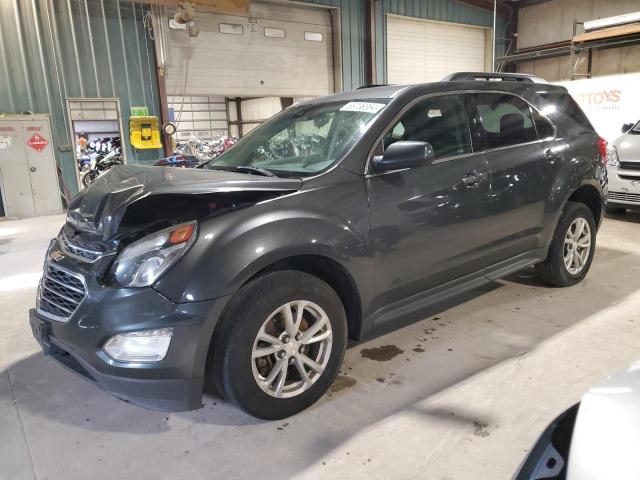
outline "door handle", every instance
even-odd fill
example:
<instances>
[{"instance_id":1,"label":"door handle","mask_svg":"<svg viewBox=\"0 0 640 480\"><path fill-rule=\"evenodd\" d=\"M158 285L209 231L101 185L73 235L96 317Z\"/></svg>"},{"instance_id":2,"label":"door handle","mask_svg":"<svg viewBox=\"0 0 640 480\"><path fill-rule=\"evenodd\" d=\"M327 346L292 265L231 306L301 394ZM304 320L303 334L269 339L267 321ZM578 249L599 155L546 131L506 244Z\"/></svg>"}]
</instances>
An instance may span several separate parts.
<instances>
[{"instance_id":1,"label":"door handle","mask_svg":"<svg viewBox=\"0 0 640 480\"><path fill-rule=\"evenodd\" d=\"M30 170L32 173L36 172L37 168L36 170L36 167L30 167Z\"/></svg>"},{"instance_id":2,"label":"door handle","mask_svg":"<svg viewBox=\"0 0 640 480\"><path fill-rule=\"evenodd\" d=\"M486 180L487 176L486 172L481 172L474 170L466 175L466 176L462 178L462 181L465 186L471 188L479 186L480 183Z\"/></svg>"}]
</instances>

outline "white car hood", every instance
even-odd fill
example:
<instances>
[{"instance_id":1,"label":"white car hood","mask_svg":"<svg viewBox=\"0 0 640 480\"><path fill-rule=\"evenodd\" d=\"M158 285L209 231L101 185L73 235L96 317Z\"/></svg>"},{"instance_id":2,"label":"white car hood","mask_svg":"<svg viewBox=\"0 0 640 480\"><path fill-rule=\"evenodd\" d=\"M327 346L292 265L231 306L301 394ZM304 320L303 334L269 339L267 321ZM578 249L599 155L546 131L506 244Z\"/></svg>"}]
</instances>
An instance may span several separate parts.
<instances>
[{"instance_id":1,"label":"white car hood","mask_svg":"<svg viewBox=\"0 0 640 480\"><path fill-rule=\"evenodd\" d=\"M623 480L640 479L640 361L632 365L624 372L611 375L602 383L590 389L584 396L581 402L573 433L567 472L567 480L599 480L608 479Z\"/></svg>"}]
</instances>

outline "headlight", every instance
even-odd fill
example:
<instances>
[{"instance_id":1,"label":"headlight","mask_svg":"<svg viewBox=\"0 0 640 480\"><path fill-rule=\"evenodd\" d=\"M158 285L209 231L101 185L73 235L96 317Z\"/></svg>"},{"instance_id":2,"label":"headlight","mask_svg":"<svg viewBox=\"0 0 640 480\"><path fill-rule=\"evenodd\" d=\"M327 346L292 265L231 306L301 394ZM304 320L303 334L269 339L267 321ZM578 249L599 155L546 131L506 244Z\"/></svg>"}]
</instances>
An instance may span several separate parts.
<instances>
[{"instance_id":1,"label":"headlight","mask_svg":"<svg viewBox=\"0 0 640 480\"><path fill-rule=\"evenodd\" d=\"M103 348L107 355L116 361L137 362L156 362L165 358L173 332L173 328L165 328L161 329L135 332L113 336L106 342Z\"/></svg>"},{"instance_id":2,"label":"headlight","mask_svg":"<svg viewBox=\"0 0 640 480\"><path fill-rule=\"evenodd\" d=\"M141 287L150 285L156 281L159 277L165 271L185 253L196 238L196 222L189 222L156 232L133 243L125 248L116 261L114 268L114 275L118 284L123 287Z\"/></svg>"},{"instance_id":3,"label":"headlight","mask_svg":"<svg viewBox=\"0 0 640 480\"><path fill-rule=\"evenodd\" d=\"M611 166L617 166L619 165L619 161L616 147L612 145L607 146L606 165Z\"/></svg>"}]
</instances>

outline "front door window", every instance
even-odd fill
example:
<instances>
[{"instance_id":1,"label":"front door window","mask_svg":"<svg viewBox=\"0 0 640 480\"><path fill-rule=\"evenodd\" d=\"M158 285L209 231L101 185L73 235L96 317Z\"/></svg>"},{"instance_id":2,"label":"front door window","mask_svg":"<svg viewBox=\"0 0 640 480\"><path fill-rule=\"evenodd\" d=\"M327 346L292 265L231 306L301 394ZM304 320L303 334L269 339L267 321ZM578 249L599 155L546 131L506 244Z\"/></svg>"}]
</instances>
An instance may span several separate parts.
<instances>
[{"instance_id":1,"label":"front door window","mask_svg":"<svg viewBox=\"0 0 640 480\"><path fill-rule=\"evenodd\" d=\"M402 140L421 141L430 143L433 148L436 159L471 153L471 137L464 103L460 95L444 95L446 96L431 97L419 102L408 111L393 127L384 138L384 145L385 149L394 142Z\"/></svg>"}]
</instances>

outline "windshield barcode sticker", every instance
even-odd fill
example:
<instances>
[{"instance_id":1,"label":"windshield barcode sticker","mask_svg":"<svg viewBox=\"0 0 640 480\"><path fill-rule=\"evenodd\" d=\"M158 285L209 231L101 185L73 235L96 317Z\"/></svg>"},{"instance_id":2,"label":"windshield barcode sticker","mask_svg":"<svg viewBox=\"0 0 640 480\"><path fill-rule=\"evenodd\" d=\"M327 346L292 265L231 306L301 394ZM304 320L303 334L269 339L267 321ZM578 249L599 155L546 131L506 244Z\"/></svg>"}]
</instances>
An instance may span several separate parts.
<instances>
[{"instance_id":1,"label":"windshield barcode sticker","mask_svg":"<svg viewBox=\"0 0 640 480\"><path fill-rule=\"evenodd\" d=\"M366 113L371 113L373 114L379 112L385 105L385 104L369 102L365 102L353 101L355 102L350 102L341 107L339 111L361 112Z\"/></svg>"}]
</instances>

